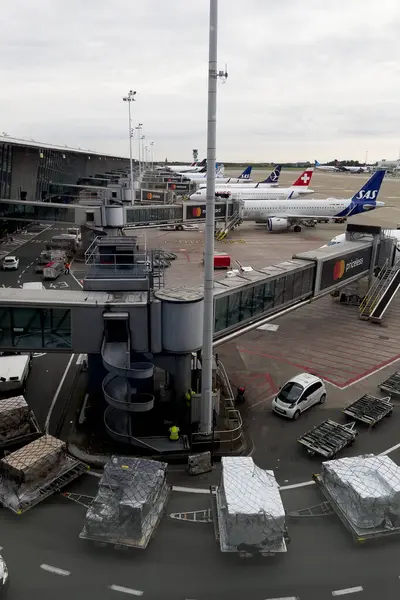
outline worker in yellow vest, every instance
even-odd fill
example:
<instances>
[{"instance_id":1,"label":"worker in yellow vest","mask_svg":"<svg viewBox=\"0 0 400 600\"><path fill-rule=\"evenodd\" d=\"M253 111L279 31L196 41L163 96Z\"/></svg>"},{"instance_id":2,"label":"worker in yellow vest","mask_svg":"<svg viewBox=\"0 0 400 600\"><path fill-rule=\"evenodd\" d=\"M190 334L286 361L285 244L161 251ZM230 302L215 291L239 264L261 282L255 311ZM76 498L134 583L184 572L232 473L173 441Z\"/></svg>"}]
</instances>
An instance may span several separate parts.
<instances>
[{"instance_id":1,"label":"worker in yellow vest","mask_svg":"<svg viewBox=\"0 0 400 600\"><path fill-rule=\"evenodd\" d=\"M185 394L185 399L186 405L189 409L191 405L192 395L193 397L193 392L190 388Z\"/></svg>"},{"instance_id":2,"label":"worker in yellow vest","mask_svg":"<svg viewBox=\"0 0 400 600\"><path fill-rule=\"evenodd\" d=\"M177 441L179 440L180 430L178 426L177 426L174 425L169 428L169 437L170 441Z\"/></svg>"}]
</instances>

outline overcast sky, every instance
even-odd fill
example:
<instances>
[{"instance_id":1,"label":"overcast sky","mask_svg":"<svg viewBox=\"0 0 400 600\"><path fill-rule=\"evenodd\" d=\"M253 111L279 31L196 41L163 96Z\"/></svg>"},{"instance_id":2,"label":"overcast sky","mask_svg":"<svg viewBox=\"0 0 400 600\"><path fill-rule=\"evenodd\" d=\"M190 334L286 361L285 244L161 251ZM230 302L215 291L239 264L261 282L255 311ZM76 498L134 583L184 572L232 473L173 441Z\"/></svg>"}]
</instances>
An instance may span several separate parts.
<instances>
[{"instance_id":1,"label":"overcast sky","mask_svg":"<svg viewBox=\"0 0 400 600\"><path fill-rule=\"evenodd\" d=\"M133 123L143 122L146 139L155 142L155 159L190 161L192 148L198 148L201 157L206 153L206 139L209 0L7 0L3 1L1 11L0 62L0 132L46 142L78 146L121 155L128 155L128 129L127 106L121 98L131 88L137 91L137 100L133 105ZM395 0L339 0L335 2L287 0L268 2L264 0L219 0L219 65L222 69L228 62L229 82L218 87L217 157L224 161L254 161L325 160L354 158L364 162L367 150L369 160L398 158L400 144L400 112L398 102L400 95L400 3ZM137 157L137 143L134 139L134 152Z\"/></svg>"}]
</instances>

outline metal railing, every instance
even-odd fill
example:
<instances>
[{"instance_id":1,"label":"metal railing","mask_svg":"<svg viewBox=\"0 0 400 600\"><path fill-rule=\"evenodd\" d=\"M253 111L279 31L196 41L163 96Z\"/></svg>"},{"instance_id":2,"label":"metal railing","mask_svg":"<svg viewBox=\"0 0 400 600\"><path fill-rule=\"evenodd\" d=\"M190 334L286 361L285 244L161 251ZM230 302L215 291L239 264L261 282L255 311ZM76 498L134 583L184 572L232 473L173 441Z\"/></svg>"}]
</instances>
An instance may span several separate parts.
<instances>
[{"instance_id":1,"label":"metal railing","mask_svg":"<svg viewBox=\"0 0 400 600\"><path fill-rule=\"evenodd\" d=\"M389 270L388 266L389 262L387 258L384 264L381 269L377 278L364 298L360 305L359 309L360 315L364 315L368 310L373 308L377 299L379 298L379 295L382 290L383 285L387 280L383 280L382 278Z\"/></svg>"}]
</instances>

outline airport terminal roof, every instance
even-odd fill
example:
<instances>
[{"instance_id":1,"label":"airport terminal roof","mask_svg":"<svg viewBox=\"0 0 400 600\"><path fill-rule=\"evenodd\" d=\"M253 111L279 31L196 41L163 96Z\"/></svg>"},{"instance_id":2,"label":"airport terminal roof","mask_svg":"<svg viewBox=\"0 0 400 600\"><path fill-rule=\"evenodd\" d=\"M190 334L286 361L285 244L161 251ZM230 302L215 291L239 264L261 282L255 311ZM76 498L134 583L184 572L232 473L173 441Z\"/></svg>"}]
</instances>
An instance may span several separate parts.
<instances>
[{"instance_id":1,"label":"airport terminal roof","mask_svg":"<svg viewBox=\"0 0 400 600\"><path fill-rule=\"evenodd\" d=\"M127 157L117 156L99 152L94 150L71 147L66 145L51 144L31 139L17 138L4 134L0 136L0 143L6 143L19 146L36 148L39 149L46 149L63 151L65 152L83 154L107 158L114 158L127 160Z\"/></svg>"}]
</instances>

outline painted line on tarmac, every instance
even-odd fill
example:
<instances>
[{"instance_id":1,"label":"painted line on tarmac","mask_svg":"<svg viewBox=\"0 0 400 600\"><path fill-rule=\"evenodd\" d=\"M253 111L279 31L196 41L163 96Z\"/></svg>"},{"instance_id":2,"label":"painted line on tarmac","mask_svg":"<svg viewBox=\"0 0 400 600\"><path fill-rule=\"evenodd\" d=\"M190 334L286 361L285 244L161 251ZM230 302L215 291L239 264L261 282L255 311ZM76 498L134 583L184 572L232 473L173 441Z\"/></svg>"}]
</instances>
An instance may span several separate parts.
<instances>
[{"instance_id":1,"label":"painted line on tarmac","mask_svg":"<svg viewBox=\"0 0 400 600\"><path fill-rule=\"evenodd\" d=\"M172 491L177 492L189 493L196 494L210 494L210 490L209 489L201 488L193 488L178 486L172 486Z\"/></svg>"},{"instance_id":2,"label":"painted line on tarmac","mask_svg":"<svg viewBox=\"0 0 400 600\"><path fill-rule=\"evenodd\" d=\"M272 598L265 599L268 600L299 600L297 596L292 596L288 597Z\"/></svg>"},{"instance_id":3,"label":"painted line on tarmac","mask_svg":"<svg viewBox=\"0 0 400 600\"><path fill-rule=\"evenodd\" d=\"M44 564L40 564L40 568L44 570L61 576L69 576L71 572L66 570L61 569L50 565Z\"/></svg>"},{"instance_id":4,"label":"painted line on tarmac","mask_svg":"<svg viewBox=\"0 0 400 600\"><path fill-rule=\"evenodd\" d=\"M356 587L339 590L337 590L332 592L332 596L340 596L349 594L354 593L361 592L363 591L363 587L361 586L356 586Z\"/></svg>"},{"instance_id":5,"label":"painted line on tarmac","mask_svg":"<svg viewBox=\"0 0 400 600\"><path fill-rule=\"evenodd\" d=\"M142 596L144 592L130 588L116 585L112 585L108 587L110 588L109 589L114 591L136 596Z\"/></svg>"}]
</instances>

